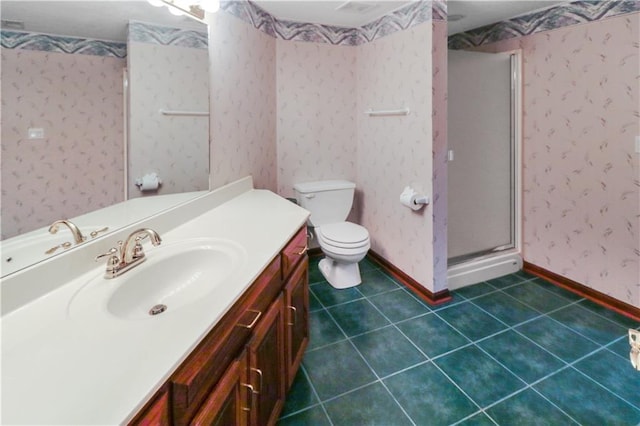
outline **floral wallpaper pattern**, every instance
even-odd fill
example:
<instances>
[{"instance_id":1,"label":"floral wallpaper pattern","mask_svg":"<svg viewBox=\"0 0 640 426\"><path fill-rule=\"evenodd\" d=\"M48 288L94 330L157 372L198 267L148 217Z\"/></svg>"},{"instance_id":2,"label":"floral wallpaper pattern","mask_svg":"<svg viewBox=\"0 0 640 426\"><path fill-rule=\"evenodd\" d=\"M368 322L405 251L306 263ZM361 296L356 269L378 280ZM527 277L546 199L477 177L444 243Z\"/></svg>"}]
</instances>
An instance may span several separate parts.
<instances>
[{"instance_id":1,"label":"floral wallpaper pattern","mask_svg":"<svg viewBox=\"0 0 640 426\"><path fill-rule=\"evenodd\" d=\"M207 50L129 41L128 48L129 89L129 137L136 144L129 144L128 157L129 167L128 190L129 198L150 195L159 195L182 192L207 190L209 183L209 116L177 116L160 114L160 109L201 112L209 112L209 93L208 56ZM157 173L163 183L157 191L141 192L135 184L135 180L153 172Z\"/></svg>"},{"instance_id":2,"label":"floral wallpaper pattern","mask_svg":"<svg viewBox=\"0 0 640 426\"><path fill-rule=\"evenodd\" d=\"M433 21L432 26L432 133L433 188L431 199L433 215L433 292L437 292L447 288L447 255L448 251L447 240L447 216L448 212L447 191L447 88L448 81L447 76L447 26L445 22L439 21Z\"/></svg>"},{"instance_id":3,"label":"floral wallpaper pattern","mask_svg":"<svg viewBox=\"0 0 640 426\"><path fill-rule=\"evenodd\" d=\"M449 37L449 49L463 49L517 37L521 37L572 25L596 21L624 14L640 11L640 1L634 0L601 0L597 1L578 1L553 7L543 10L465 32L456 34Z\"/></svg>"},{"instance_id":4,"label":"floral wallpaper pattern","mask_svg":"<svg viewBox=\"0 0 640 426\"><path fill-rule=\"evenodd\" d=\"M259 31L230 15L218 13L212 16L210 31L211 43L209 47L211 89L210 94L211 122L211 188L218 187L252 174L255 187L277 192L276 126L276 75L275 38Z\"/></svg>"},{"instance_id":5,"label":"floral wallpaper pattern","mask_svg":"<svg viewBox=\"0 0 640 426\"><path fill-rule=\"evenodd\" d=\"M9 49L16 49L76 54L122 58L126 57L126 44L117 42L81 38L64 36L51 35L28 32L2 30L0 33L0 39L2 47Z\"/></svg>"},{"instance_id":6,"label":"floral wallpaper pattern","mask_svg":"<svg viewBox=\"0 0 640 426\"><path fill-rule=\"evenodd\" d=\"M356 153L357 149L356 128L356 51L353 47L277 40L277 141L278 163L278 194L288 197L294 197L293 185L298 182L328 179L356 180Z\"/></svg>"},{"instance_id":7,"label":"floral wallpaper pattern","mask_svg":"<svg viewBox=\"0 0 640 426\"><path fill-rule=\"evenodd\" d=\"M628 184L638 185L638 166L629 144L624 154L608 152L617 161L602 165L603 185L610 189L619 185L628 188L615 193L625 206L611 202L590 211L588 206L595 201L572 200L573 210L557 210L564 220L556 224L549 196L543 197L530 185L539 186L563 202L572 199L559 189L562 184L582 187L580 200L600 185L583 182L566 169L567 165L582 161L595 166L595 151L584 151L576 134L561 155L562 161L544 154L549 150L557 154L559 147L530 136L533 128L549 142L571 124L584 140L586 123L607 123L607 128L637 135L637 108L630 107L629 98L637 104L638 87L622 84L616 89L625 91L601 104L614 109L621 101L627 105L627 120L601 115L602 120L589 117L583 123L581 114L589 108L580 106L580 98L595 102L596 86L607 83L608 89L616 81L638 81L637 77L608 78L606 74L619 75L604 63L625 66L637 63L637 46L628 41L637 39L637 22L617 21L621 17L534 35L485 46L506 50L525 46L525 102L527 106L533 93L537 95L536 108L542 108L535 125L531 124L531 111L525 111L525 233L525 259L555 271L638 306L638 219L626 213L638 210L637 190ZM420 25L355 47L356 113L356 182L358 186L359 220L371 232L373 249L427 287L436 292L446 288L446 120L441 111L446 111L446 52L443 48L447 26L436 18L431 25ZM278 160L278 191L287 196L292 194L290 182L298 181L305 171L291 171L289 166L315 169L314 176L322 175L328 166L344 171L344 161L331 162L333 145L325 143L341 138L331 127L338 115L344 120L344 141L353 133L348 123L348 97L338 93L351 93L347 67L334 63L350 64L349 48L338 46L326 51L313 45L278 39L276 43L276 106L288 116L277 122L277 150ZM595 218L605 214L627 218L614 227L608 224L601 233L610 239L626 230L622 244L631 255L620 258L610 254L620 252L618 243L603 246L608 254L591 263L585 272L581 254L596 258L596 249L583 249L569 261L563 249L551 258L549 250L557 250L561 240L548 241L552 233L543 230L550 226L558 236L559 230L581 222L587 225L567 234L574 248L588 245L597 235L588 230L606 221ZM432 191L432 205L420 213L409 212L394 201L407 183L426 193ZM582 56L585 40L600 40L601 45L617 46L619 39L625 47L611 55L603 53L599 64ZM367 117L359 113L368 108L389 107L412 104L412 115L405 117ZM330 96L335 114L320 110L326 117L307 116L307 110L316 111L311 100ZM599 32L596 38L589 32L566 35L565 31L581 31L593 25L611 29L614 25L628 32L620 40L613 31ZM323 73L318 72L325 60L335 65L330 78L322 79ZM446 4L438 2L433 5L433 17L446 17ZM584 70L594 70L585 83L571 76ZM632 178L620 180L612 172L626 168ZM273 47L264 42L256 54L269 55ZM252 64L267 79L274 70ZM562 104L570 98L573 109L566 113ZM588 212L588 219L575 216L574 212ZM405 79L412 82L412 90L407 92ZM432 119L412 121L425 114ZM577 57L575 66L565 57ZM315 83L322 88L322 93L314 92ZM613 267L597 268L602 261ZM314 131L299 134L306 126ZM534 149L533 138L542 147ZM615 277L605 283L602 276ZM627 283L615 286L609 284L618 281ZM538 65L533 72L530 60ZM433 146L418 142L433 141ZM561 46L555 54L551 47ZM612 146L604 143L598 150ZM292 64L298 72L287 69ZM545 79L539 79L542 68ZM432 51L423 48L431 44ZM310 149L307 140L314 141Z\"/></svg>"},{"instance_id":8,"label":"floral wallpaper pattern","mask_svg":"<svg viewBox=\"0 0 640 426\"><path fill-rule=\"evenodd\" d=\"M633 14L484 45L481 50L494 52L522 49L524 60L524 110L523 235L525 260L636 306L640 305L640 158L634 151L634 137L640 133L640 72L639 66L640 14Z\"/></svg>"},{"instance_id":9,"label":"floral wallpaper pattern","mask_svg":"<svg viewBox=\"0 0 640 426\"><path fill-rule=\"evenodd\" d=\"M76 216L123 200L123 99L122 76L125 60L116 57L83 55L2 48L2 115L1 119L2 189L1 195L2 239L7 238L48 225L52 217L65 218ZM44 129L45 138L29 140L26 131L33 127Z\"/></svg>"},{"instance_id":10,"label":"floral wallpaper pattern","mask_svg":"<svg viewBox=\"0 0 640 426\"><path fill-rule=\"evenodd\" d=\"M399 196L405 186L410 185L417 191L431 197L433 172L432 167L432 61L431 57L432 31L431 23L425 23L358 47L357 73L357 183L361 191L361 222L369 231L373 250L433 292L433 208L431 204L416 212L400 204ZM371 117L360 113L367 109L392 109L406 106L411 109L411 115Z\"/></svg>"}]
</instances>

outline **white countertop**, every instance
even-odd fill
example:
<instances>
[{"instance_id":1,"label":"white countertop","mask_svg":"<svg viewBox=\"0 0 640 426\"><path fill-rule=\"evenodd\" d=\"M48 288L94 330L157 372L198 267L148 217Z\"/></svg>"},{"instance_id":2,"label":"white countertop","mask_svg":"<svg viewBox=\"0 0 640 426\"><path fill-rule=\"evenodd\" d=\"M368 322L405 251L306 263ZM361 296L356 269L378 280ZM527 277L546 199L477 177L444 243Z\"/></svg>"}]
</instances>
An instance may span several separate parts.
<instances>
[{"instance_id":1,"label":"white countertop","mask_svg":"<svg viewBox=\"0 0 640 426\"><path fill-rule=\"evenodd\" d=\"M207 191L198 191L136 198L125 201L72 218L72 222L79 228L86 238L90 238L89 233L109 227L106 231L102 231L99 235L101 237L131 223L139 221L154 214L205 194ZM59 233L53 235L48 232L49 225L17 236L0 241L0 252L2 259L0 263L0 276L4 277L19 270L67 251L61 248L48 256L45 251L65 242L73 242L72 234L66 229L62 229Z\"/></svg>"},{"instance_id":2,"label":"white countertop","mask_svg":"<svg viewBox=\"0 0 640 426\"><path fill-rule=\"evenodd\" d=\"M129 421L166 380L306 221L308 213L294 204L268 191L250 190L161 235L164 245L190 238L209 237L231 240L243 247L247 254L244 266L231 276L223 291L203 298L185 308L140 320L125 320L101 313L97 306L95 315L70 315L69 304L75 294L92 279L103 274L105 267L102 263L2 317L2 424L117 424ZM145 243L146 255L151 258L155 248Z\"/></svg>"}]
</instances>

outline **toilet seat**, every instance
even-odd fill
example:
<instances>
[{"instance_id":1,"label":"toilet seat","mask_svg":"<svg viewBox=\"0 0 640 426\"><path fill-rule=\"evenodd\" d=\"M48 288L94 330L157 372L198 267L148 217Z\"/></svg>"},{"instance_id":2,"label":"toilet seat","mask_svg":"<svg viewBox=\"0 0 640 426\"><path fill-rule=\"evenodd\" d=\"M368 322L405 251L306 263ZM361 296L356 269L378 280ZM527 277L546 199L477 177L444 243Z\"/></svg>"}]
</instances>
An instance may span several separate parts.
<instances>
[{"instance_id":1,"label":"toilet seat","mask_svg":"<svg viewBox=\"0 0 640 426\"><path fill-rule=\"evenodd\" d=\"M356 251L369 246L370 242L368 231L362 226L349 222L341 222L324 225L316 229L317 236L324 246L341 251Z\"/></svg>"}]
</instances>

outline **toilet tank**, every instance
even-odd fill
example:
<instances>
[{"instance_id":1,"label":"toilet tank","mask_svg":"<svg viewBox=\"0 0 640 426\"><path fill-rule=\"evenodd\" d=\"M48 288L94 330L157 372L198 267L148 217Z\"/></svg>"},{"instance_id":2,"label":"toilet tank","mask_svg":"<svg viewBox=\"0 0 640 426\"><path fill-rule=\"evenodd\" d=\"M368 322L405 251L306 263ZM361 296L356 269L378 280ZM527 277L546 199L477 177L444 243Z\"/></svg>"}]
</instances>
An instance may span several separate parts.
<instances>
[{"instance_id":1,"label":"toilet tank","mask_svg":"<svg viewBox=\"0 0 640 426\"><path fill-rule=\"evenodd\" d=\"M316 227L326 224L345 221L351 209L353 201L355 188L355 183L344 180L328 180L312 182L300 183L295 184L294 188L298 204L310 212L309 224Z\"/></svg>"}]
</instances>

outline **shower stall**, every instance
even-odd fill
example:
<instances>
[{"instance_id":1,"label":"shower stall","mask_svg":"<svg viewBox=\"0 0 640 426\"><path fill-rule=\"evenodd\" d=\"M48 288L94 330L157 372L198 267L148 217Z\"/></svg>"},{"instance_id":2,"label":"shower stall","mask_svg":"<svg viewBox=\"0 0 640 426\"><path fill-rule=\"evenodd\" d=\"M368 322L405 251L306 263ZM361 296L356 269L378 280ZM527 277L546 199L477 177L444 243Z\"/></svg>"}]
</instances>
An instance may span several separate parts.
<instances>
[{"instance_id":1,"label":"shower stall","mask_svg":"<svg viewBox=\"0 0 640 426\"><path fill-rule=\"evenodd\" d=\"M448 288L454 289L517 271L523 266L520 251L520 123L521 119L520 104L520 57L518 52L506 53L487 53L452 50L448 52L448 269Z\"/></svg>"}]
</instances>

